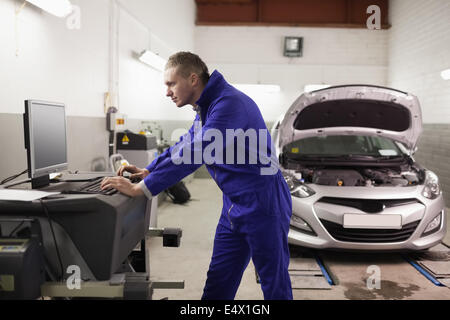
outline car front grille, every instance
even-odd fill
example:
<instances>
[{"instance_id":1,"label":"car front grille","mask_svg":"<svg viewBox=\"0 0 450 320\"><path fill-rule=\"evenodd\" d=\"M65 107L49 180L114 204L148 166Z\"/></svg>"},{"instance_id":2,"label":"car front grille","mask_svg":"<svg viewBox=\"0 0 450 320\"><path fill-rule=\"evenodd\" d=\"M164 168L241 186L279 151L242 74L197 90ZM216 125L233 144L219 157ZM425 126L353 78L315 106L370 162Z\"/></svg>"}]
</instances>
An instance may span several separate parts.
<instances>
[{"instance_id":1,"label":"car front grille","mask_svg":"<svg viewBox=\"0 0 450 320\"><path fill-rule=\"evenodd\" d=\"M370 199L344 198L328 197L323 197L316 202L322 203L326 203L344 206L356 208L365 212L370 213L377 213L382 211L386 208L411 204L420 203L417 199L412 198L408 199L378 199L374 200Z\"/></svg>"},{"instance_id":2,"label":"car front grille","mask_svg":"<svg viewBox=\"0 0 450 320\"><path fill-rule=\"evenodd\" d=\"M395 229L356 229L344 228L342 225L322 219L319 219L331 236L337 240L347 242L377 243L398 242L407 241L413 233L419 224L420 220L404 225L401 230Z\"/></svg>"}]
</instances>

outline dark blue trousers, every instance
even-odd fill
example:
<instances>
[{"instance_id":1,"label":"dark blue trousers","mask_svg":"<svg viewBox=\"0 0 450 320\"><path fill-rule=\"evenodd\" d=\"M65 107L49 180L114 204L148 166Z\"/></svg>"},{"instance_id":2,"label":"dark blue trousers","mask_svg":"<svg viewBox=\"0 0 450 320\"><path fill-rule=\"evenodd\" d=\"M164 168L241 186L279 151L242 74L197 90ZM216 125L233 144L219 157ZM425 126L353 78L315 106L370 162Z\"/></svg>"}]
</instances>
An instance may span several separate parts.
<instances>
[{"instance_id":1,"label":"dark blue trousers","mask_svg":"<svg viewBox=\"0 0 450 320\"><path fill-rule=\"evenodd\" d=\"M292 299L292 291L290 278L288 273L289 253L287 235L289 228L289 220L279 215L271 216L262 214L255 216L241 228L231 227L219 222L217 226L212 257L202 298L206 300L230 300L234 298L239 286L243 274L251 258L261 281L261 286L265 300L279 300Z\"/></svg>"}]
</instances>

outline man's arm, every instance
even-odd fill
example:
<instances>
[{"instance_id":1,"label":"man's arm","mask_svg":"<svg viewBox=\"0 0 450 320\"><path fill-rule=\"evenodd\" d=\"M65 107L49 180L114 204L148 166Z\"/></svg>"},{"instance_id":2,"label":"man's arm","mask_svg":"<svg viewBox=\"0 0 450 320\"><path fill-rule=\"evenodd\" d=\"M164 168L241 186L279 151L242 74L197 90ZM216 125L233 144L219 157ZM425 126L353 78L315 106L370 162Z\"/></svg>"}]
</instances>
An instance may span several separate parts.
<instances>
[{"instance_id":1,"label":"man's arm","mask_svg":"<svg viewBox=\"0 0 450 320\"><path fill-rule=\"evenodd\" d=\"M213 107L207 120L200 132L195 132L193 125L189 131L190 139L184 139L178 143L165 153L164 158L156 163L150 173L144 180L145 185L153 196L158 194L182 179L196 170L204 163L203 158L203 150L211 141L203 141L203 137L207 130L212 129L220 130L224 139L226 136L226 129L245 128L248 122L247 114L243 107L244 107L238 99L234 97L224 97ZM173 150L181 150L184 152L190 152L191 164L182 163L176 165L173 160ZM194 159L193 153L200 152L202 156L200 163L194 163ZM175 151L175 158L182 157ZM225 150L226 145L224 140L223 147Z\"/></svg>"},{"instance_id":2,"label":"man's arm","mask_svg":"<svg viewBox=\"0 0 450 320\"><path fill-rule=\"evenodd\" d=\"M182 143L185 138L185 136L181 136L179 141L175 144L167 149L162 153L148 165L145 169L146 169L150 172L151 172L161 163L167 160L168 159L170 159L172 151L175 147L181 143ZM187 134L192 138L193 136L194 125L192 125ZM196 121L200 121L200 117L197 115L194 120L194 124L195 122Z\"/></svg>"},{"instance_id":3,"label":"man's arm","mask_svg":"<svg viewBox=\"0 0 450 320\"><path fill-rule=\"evenodd\" d=\"M201 137L195 137L195 128L196 122L201 120L197 115L188 133L181 137L178 142L166 150L146 168L151 173L144 178L142 187L147 189L148 193L152 195L156 195L174 184L200 167L204 162L195 164L191 153L194 153L194 141L198 141ZM173 161L174 154L178 154L180 151L185 152L189 152L190 164L183 163L179 164L175 164ZM148 194L144 190L144 194Z\"/></svg>"}]
</instances>

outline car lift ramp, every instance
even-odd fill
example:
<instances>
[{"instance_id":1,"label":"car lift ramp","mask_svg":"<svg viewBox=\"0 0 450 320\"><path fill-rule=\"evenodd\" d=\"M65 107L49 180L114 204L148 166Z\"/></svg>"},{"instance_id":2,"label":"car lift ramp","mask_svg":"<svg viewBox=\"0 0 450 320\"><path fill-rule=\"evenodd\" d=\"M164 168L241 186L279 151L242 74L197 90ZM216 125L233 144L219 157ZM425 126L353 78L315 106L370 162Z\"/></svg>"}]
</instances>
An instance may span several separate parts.
<instances>
[{"instance_id":1,"label":"car lift ramp","mask_svg":"<svg viewBox=\"0 0 450 320\"><path fill-rule=\"evenodd\" d=\"M404 259L410 263L416 270L437 286L445 286L450 288L450 247L443 243L442 243L423 252L413 253L408 255L404 255Z\"/></svg>"},{"instance_id":2,"label":"car lift ramp","mask_svg":"<svg viewBox=\"0 0 450 320\"><path fill-rule=\"evenodd\" d=\"M304 248L294 246L290 246L290 262L288 270L291 279L292 289L328 290L332 290L334 285L339 285L339 279L330 267L330 262L327 262L328 255L328 251L323 251ZM450 288L450 246L444 243L441 243L425 251L393 254L392 258L396 260L404 260L406 265L409 263L418 273L411 270L412 282L414 282L414 274L424 277L437 286ZM261 282L256 273L256 279L259 284Z\"/></svg>"},{"instance_id":3,"label":"car lift ramp","mask_svg":"<svg viewBox=\"0 0 450 320\"><path fill-rule=\"evenodd\" d=\"M297 250L297 248L290 248L290 263L288 269L291 281L292 289L330 290L336 283L336 278L331 274L327 265L325 265L321 257L316 252L305 252ZM258 275L256 272L256 279L257 283L261 283Z\"/></svg>"},{"instance_id":4,"label":"car lift ramp","mask_svg":"<svg viewBox=\"0 0 450 320\"><path fill-rule=\"evenodd\" d=\"M327 290L331 289L334 283L327 269L323 263L321 258L317 255L313 257L291 257L289 267L289 273L291 280L292 289L323 289Z\"/></svg>"}]
</instances>

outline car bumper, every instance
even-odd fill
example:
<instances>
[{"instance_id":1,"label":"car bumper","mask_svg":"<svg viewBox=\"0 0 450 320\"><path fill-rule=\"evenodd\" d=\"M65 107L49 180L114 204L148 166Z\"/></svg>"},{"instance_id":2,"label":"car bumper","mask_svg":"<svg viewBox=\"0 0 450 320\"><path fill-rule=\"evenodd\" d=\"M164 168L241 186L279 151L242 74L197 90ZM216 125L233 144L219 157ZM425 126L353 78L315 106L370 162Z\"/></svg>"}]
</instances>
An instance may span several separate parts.
<instances>
[{"instance_id":1,"label":"car bumper","mask_svg":"<svg viewBox=\"0 0 450 320\"><path fill-rule=\"evenodd\" d=\"M441 242L446 233L447 220L444 201L442 195L433 200L425 198L421 195L423 186L396 188L386 187L377 189L356 187L335 187L311 185L316 192L314 196L307 198L292 198L293 214L304 220L314 232L315 236L291 225L288 238L290 244L311 248L322 249L377 251L396 251L423 250L431 247ZM409 226L409 231L403 231L403 235L408 234L407 238L400 241L385 240L376 240L371 242L361 241L361 233L357 241L336 239L337 235L330 228L329 224L339 228L344 233L351 230L343 228L343 215L347 213L368 214L354 207L331 204L320 202L323 197L333 197L350 199L348 195L352 195L353 199L366 199L370 200L387 199L391 200L406 199L414 199L418 202L386 208L377 214L398 214L402 216L402 226ZM439 228L430 234L423 236L424 231L428 225L438 214L441 214L441 222ZM366 229L358 229L363 234Z\"/></svg>"}]
</instances>

